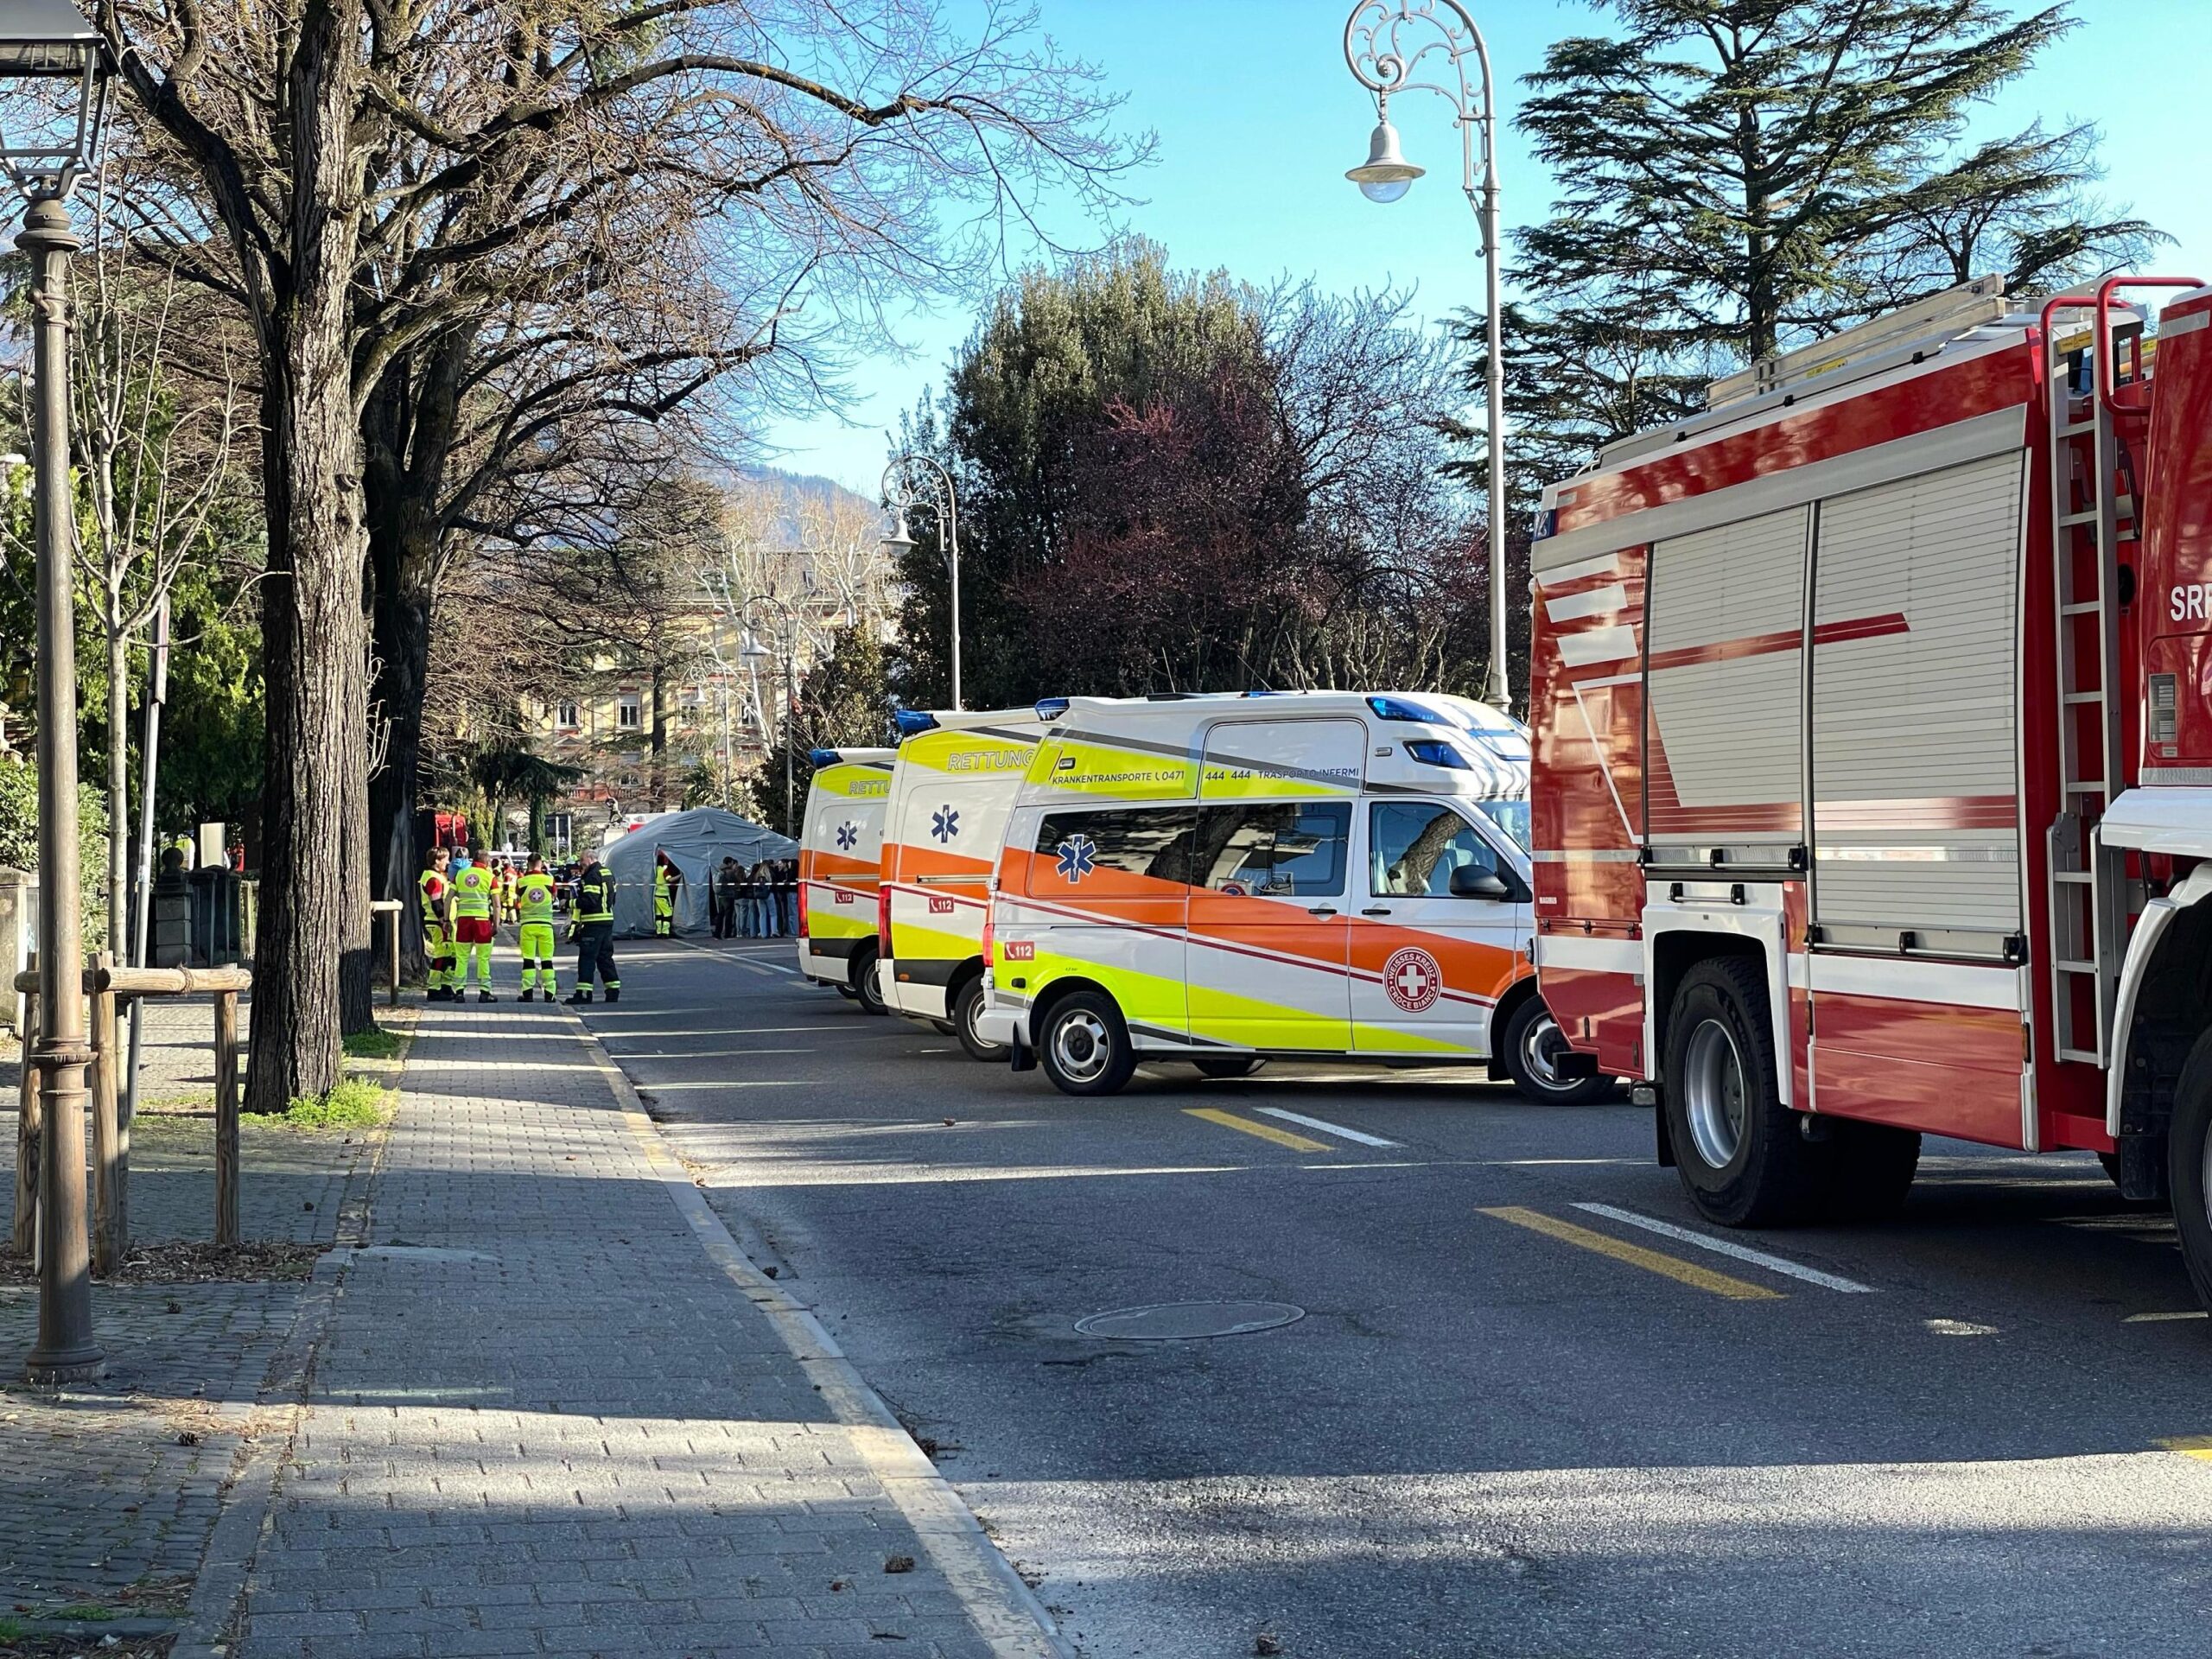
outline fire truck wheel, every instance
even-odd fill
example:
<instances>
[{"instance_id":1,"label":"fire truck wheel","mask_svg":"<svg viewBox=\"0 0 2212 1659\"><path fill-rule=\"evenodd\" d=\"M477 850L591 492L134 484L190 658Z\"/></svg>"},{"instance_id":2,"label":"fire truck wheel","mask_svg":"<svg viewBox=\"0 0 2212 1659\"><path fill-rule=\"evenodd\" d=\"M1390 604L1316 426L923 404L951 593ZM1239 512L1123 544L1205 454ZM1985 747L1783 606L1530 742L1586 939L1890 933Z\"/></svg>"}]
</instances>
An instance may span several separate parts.
<instances>
[{"instance_id":1,"label":"fire truck wheel","mask_svg":"<svg viewBox=\"0 0 2212 1659\"><path fill-rule=\"evenodd\" d=\"M1669 1128L1679 1173L1694 1206L1708 1219L1726 1226L1788 1224L1813 1217L1822 1198L1831 1143L1815 1145L1802 1138L1796 1116L1779 1100L1766 988L1758 968L1740 957L1718 957L1699 963L1686 974L1673 1001L1662 1072Z\"/></svg>"},{"instance_id":2,"label":"fire truck wheel","mask_svg":"<svg viewBox=\"0 0 2212 1659\"><path fill-rule=\"evenodd\" d=\"M967 979L955 997L951 1028L969 1057L981 1062L1000 1062L1007 1059L1007 1046L981 1038L976 1025L986 1001L982 976L978 975Z\"/></svg>"},{"instance_id":3,"label":"fire truck wheel","mask_svg":"<svg viewBox=\"0 0 2212 1659\"><path fill-rule=\"evenodd\" d=\"M1055 1086L1068 1095L1080 1096L1106 1096L1118 1091L1134 1073L1135 1056L1124 1021L1112 1000L1101 992L1074 991L1052 1004L1037 1037L1040 1064Z\"/></svg>"},{"instance_id":4,"label":"fire truck wheel","mask_svg":"<svg viewBox=\"0 0 2212 1659\"><path fill-rule=\"evenodd\" d=\"M887 1011L887 1005L879 981L877 951L871 945L856 951L851 961L849 984L861 1010L868 1014L884 1014Z\"/></svg>"},{"instance_id":5,"label":"fire truck wheel","mask_svg":"<svg viewBox=\"0 0 2212 1659\"><path fill-rule=\"evenodd\" d=\"M2198 1038L2182 1069L2169 1128L2168 1177L2181 1252L2192 1284L2201 1301L2212 1307L2212 1030Z\"/></svg>"},{"instance_id":6,"label":"fire truck wheel","mask_svg":"<svg viewBox=\"0 0 2212 1659\"><path fill-rule=\"evenodd\" d=\"M1611 1097L1618 1084L1611 1076L1560 1077L1554 1068L1556 1061L1569 1051L1567 1040L1540 997L1530 995L1519 1004L1505 1024L1502 1037L1502 1061L1522 1097L1535 1103L1571 1105L1588 1103Z\"/></svg>"}]
</instances>

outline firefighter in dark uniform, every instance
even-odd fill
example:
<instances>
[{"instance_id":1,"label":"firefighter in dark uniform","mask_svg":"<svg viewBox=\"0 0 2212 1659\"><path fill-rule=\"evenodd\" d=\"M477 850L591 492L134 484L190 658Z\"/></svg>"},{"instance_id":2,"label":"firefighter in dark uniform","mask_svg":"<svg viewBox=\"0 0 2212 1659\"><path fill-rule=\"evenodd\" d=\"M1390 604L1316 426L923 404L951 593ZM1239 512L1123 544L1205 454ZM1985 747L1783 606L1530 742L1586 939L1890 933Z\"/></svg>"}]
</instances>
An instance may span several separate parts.
<instances>
[{"instance_id":1,"label":"firefighter in dark uniform","mask_svg":"<svg viewBox=\"0 0 2212 1659\"><path fill-rule=\"evenodd\" d=\"M620 984L613 951L615 881L596 855L588 855L576 880L571 933L577 945L576 987L568 1000L570 1003L588 1004L592 1000L592 979L595 969L609 1003L619 1002Z\"/></svg>"}]
</instances>

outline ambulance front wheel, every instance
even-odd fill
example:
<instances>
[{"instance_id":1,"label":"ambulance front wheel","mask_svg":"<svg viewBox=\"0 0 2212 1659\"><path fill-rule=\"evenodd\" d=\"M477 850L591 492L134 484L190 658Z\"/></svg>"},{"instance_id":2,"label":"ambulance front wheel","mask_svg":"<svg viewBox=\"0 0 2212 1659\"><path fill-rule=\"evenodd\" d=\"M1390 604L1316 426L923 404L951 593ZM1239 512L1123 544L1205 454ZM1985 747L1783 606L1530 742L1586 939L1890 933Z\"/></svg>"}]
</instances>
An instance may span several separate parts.
<instances>
[{"instance_id":1,"label":"ambulance front wheel","mask_svg":"<svg viewBox=\"0 0 2212 1659\"><path fill-rule=\"evenodd\" d=\"M1662 1077L1668 1130L1679 1174L1694 1206L1710 1221L1731 1227L1793 1224L1817 1214L1827 1187L1828 1146L1806 1141L1796 1114L1780 1100L1766 987L1759 967L1740 957L1717 957L1698 963L1685 975L1675 995L1665 1041Z\"/></svg>"},{"instance_id":2,"label":"ambulance front wheel","mask_svg":"<svg viewBox=\"0 0 2212 1659\"><path fill-rule=\"evenodd\" d=\"M1522 1097L1540 1104L1580 1105L1609 1098L1618 1085L1611 1076L1571 1077L1560 1075L1557 1065L1571 1050L1556 1021L1539 996L1529 995L1517 1007L1503 1026L1501 1060Z\"/></svg>"},{"instance_id":3,"label":"ambulance front wheel","mask_svg":"<svg viewBox=\"0 0 2212 1659\"><path fill-rule=\"evenodd\" d=\"M1038 1054L1047 1076L1062 1092L1077 1096L1109 1096L1122 1088L1134 1072L1135 1058L1125 1023L1112 1000L1102 992L1074 991L1052 1003L1038 1033Z\"/></svg>"},{"instance_id":4,"label":"ambulance front wheel","mask_svg":"<svg viewBox=\"0 0 2212 1659\"><path fill-rule=\"evenodd\" d=\"M2201 1302L2212 1308L2212 1031L2198 1038L2181 1071L2168 1133L2168 1179L2181 1252L2190 1281Z\"/></svg>"}]
</instances>

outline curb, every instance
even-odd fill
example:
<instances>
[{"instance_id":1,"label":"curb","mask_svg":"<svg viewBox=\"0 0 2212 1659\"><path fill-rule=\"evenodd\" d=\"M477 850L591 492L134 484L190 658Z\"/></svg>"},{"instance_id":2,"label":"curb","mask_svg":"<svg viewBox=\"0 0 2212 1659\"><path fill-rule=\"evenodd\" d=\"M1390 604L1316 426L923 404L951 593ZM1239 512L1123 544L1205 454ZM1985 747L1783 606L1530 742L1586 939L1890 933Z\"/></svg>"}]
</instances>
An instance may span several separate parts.
<instances>
[{"instance_id":1,"label":"curb","mask_svg":"<svg viewBox=\"0 0 2212 1659\"><path fill-rule=\"evenodd\" d=\"M811 1311L759 1271L664 1141L630 1082L591 1028L569 1009L585 1036L593 1064L602 1073L628 1128L703 1252L763 1314L843 1427L852 1433L855 1446L993 1652L1005 1659L1076 1659L1051 1616L986 1533L958 1493L916 1444L885 1402L862 1378ZM172 1659L200 1659L180 1648Z\"/></svg>"},{"instance_id":2,"label":"curb","mask_svg":"<svg viewBox=\"0 0 2212 1659\"><path fill-rule=\"evenodd\" d=\"M279 1478L293 1451L312 1389L315 1358L341 1294L353 1251L367 1242L372 1196L391 1137L391 1120L378 1130L369 1157L349 1174L331 1248L319 1260L289 1332L272 1361L263 1389L286 1414L282 1431L248 1439L208 1541L169 1659L227 1659L232 1626L249 1587L251 1565L275 1510ZM391 1087L403 1098L405 1064L414 1045L411 1030Z\"/></svg>"}]
</instances>

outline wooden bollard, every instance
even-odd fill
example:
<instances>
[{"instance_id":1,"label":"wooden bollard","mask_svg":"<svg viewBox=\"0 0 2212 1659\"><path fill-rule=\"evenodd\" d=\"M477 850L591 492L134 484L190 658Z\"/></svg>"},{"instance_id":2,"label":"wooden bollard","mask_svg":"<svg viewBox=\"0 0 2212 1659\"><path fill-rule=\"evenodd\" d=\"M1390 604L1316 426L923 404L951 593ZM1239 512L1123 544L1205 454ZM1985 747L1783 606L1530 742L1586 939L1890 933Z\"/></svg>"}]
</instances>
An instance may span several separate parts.
<instances>
[{"instance_id":1,"label":"wooden bollard","mask_svg":"<svg viewBox=\"0 0 2212 1659\"><path fill-rule=\"evenodd\" d=\"M126 1195L127 1147L118 1117L118 1081L123 1057L118 1050L115 993L104 985L115 963L111 953L102 952L94 959L95 983L102 986L91 995L90 1027L93 1058L91 1072L94 1167L92 1259L94 1274L104 1278L113 1274L127 1246Z\"/></svg>"},{"instance_id":2,"label":"wooden bollard","mask_svg":"<svg viewBox=\"0 0 2212 1659\"><path fill-rule=\"evenodd\" d=\"M215 1243L221 1245L238 1243L239 1118L237 1007L237 992L225 989L214 995L216 1171Z\"/></svg>"},{"instance_id":3,"label":"wooden bollard","mask_svg":"<svg viewBox=\"0 0 2212 1659\"><path fill-rule=\"evenodd\" d=\"M35 990L24 995L25 1021L21 1036L22 1070L20 1078L13 1243L16 1254L29 1259L36 1253L36 1218L42 1145L42 1104L39 1093L39 1077L31 1058L40 1036L41 1016L39 1001ZM32 971L35 970L35 953L32 953Z\"/></svg>"}]
</instances>

